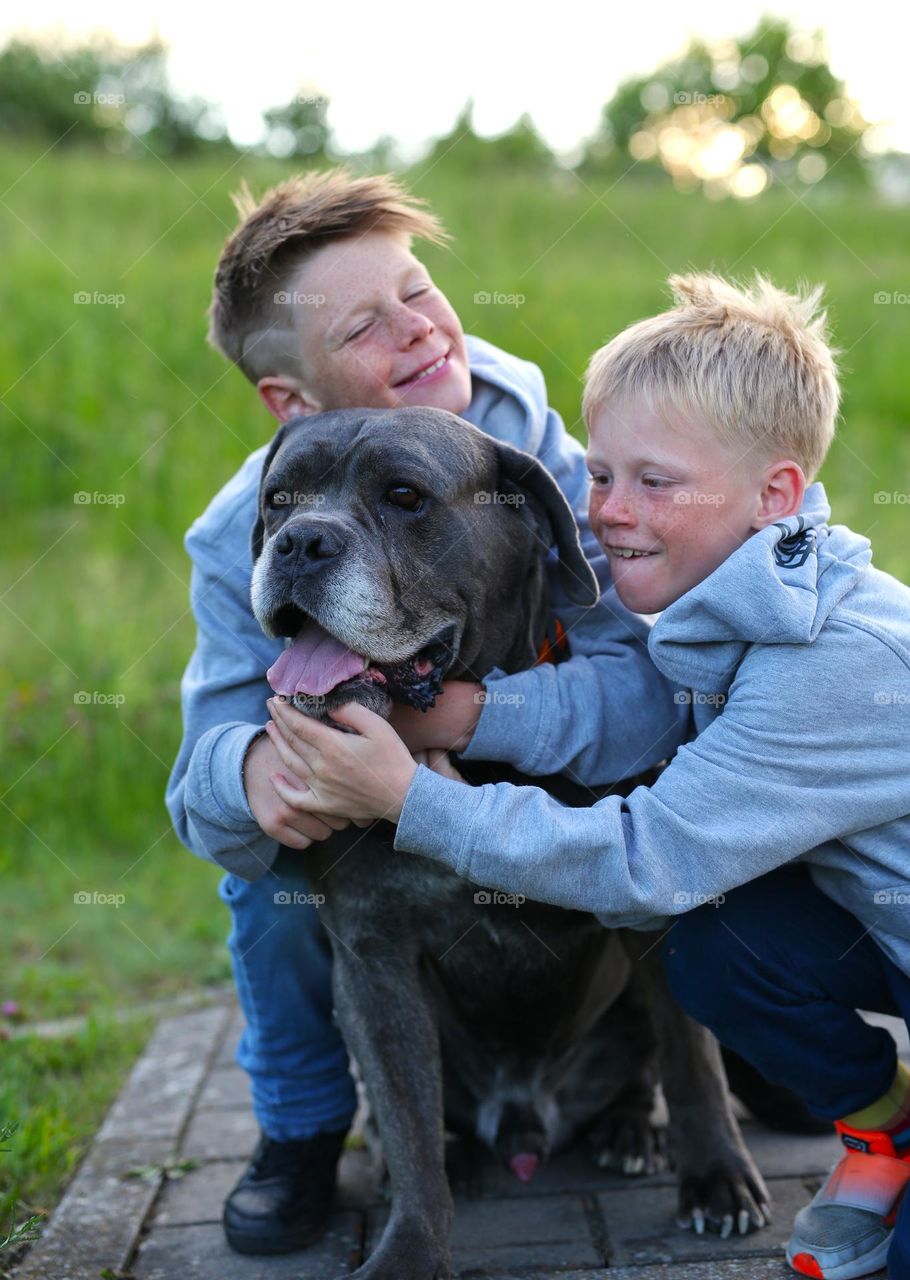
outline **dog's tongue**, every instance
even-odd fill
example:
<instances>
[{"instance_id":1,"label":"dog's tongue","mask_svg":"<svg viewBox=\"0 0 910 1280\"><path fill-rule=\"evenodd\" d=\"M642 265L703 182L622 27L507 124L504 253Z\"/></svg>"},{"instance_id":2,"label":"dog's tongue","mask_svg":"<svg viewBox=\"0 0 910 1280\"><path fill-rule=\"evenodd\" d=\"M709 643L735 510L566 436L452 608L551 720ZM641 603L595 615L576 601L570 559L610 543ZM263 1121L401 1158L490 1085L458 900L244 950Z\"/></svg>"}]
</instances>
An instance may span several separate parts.
<instances>
[{"instance_id":1,"label":"dog's tongue","mask_svg":"<svg viewBox=\"0 0 910 1280\"><path fill-rule=\"evenodd\" d=\"M333 637L314 621L310 621L298 633L292 645L285 650L267 673L267 679L274 692L288 696L303 692L312 695L325 694L342 682L360 673L368 664L363 657L355 653Z\"/></svg>"},{"instance_id":2,"label":"dog's tongue","mask_svg":"<svg viewBox=\"0 0 910 1280\"><path fill-rule=\"evenodd\" d=\"M532 1179L540 1163L538 1155L531 1153L520 1153L513 1156L509 1161L509 1166L512 1172L523 1182L527 1183Z\"/></svg>"}]
</instances>

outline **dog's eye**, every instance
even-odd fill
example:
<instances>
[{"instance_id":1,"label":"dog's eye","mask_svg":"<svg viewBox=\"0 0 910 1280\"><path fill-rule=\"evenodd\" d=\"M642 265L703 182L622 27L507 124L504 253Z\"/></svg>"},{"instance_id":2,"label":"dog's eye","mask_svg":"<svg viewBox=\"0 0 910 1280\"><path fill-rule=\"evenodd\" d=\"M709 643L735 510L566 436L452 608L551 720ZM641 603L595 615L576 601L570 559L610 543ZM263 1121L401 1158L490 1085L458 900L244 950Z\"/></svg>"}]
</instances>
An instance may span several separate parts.
<instances>
[{"instance_id":1,"label":"dog's eye","mask_svg":"<svg viewBox=\"0 0 910 1280\"><path fill-rule=\"evenodd\" d=\"M396 485L391 487L386 491L385 500L392 505L408 511L420 511L423 501L421 494L413 487L406 485Z\"/></svg>"}]
</instances>

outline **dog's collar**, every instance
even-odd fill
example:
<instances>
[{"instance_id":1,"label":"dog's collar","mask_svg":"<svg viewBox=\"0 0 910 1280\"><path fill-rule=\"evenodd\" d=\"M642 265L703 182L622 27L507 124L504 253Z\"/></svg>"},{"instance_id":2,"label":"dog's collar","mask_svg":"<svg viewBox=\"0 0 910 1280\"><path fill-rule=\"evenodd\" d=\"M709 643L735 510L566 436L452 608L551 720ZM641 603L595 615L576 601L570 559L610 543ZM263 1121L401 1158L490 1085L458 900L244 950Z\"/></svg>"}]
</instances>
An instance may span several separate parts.
<instances>
[{"instance_id":1,"label":"dog's collar","mask_svg":"<svg viewBox=\"0 0 910 1280\"><path fill-rule=\"evenodd\" d=\"M559 618L551 617L548 623L545 636L542 642L534 665L539 665L543 663L560 663L570 657L570 652L567 634Z\"/></svg>"}]
</instances>

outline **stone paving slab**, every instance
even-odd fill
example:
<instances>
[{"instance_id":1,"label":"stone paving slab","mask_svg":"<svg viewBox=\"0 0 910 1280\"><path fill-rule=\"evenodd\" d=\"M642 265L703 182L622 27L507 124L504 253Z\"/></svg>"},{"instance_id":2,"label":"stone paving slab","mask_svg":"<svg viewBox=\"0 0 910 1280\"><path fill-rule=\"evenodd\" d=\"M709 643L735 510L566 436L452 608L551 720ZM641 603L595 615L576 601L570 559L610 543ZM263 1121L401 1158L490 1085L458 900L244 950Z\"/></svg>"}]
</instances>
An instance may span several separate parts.
<instances>
[{"instance_id":1,"label":"stone paving slab","mask_svg":"<svg viewBox=\"0 0 910 1280\"><path fill-rule=\"evenodd\" d=\"M196 1110L201 1111L212 1109L234 1109L249 1112L251 1108L251 1093L249 1079L245 1072L235 1065L213 1067L199 1096Z\"/></svg>"},{"instance_id":2,"label":"stone paving slab","mask_svg":"<svg viewBox=\"0 0 910 1280\"><path fill-rule=\"evenodd\" d=\"M29 1251L16 1273L18 1280L95 1280L105 1267L116 1274L127 1266L164 1178L160 1167L176 1150L195 1098L230 1022L231 1007L220 1006L172 1018L160 1023L101 1127L95 1142L37 1243ZM146 1177L129 1176L142 1167L150 1171Z\"/></svg>"},{"instance_id":3,"label":"stone paving slab","mask_svg":"<svg viewBox=\"0 0 910 1280\"><path fill-rule=\"evenodd\" d=\"M240 1175L258 1137L246 1075L233 1063L242 1023L232 1005L166 1019L159 1026L104 1123L94 1145L44 1233L16 1273L17 1280L96 1280L105 1268L125 1280L331 1280L350 1275L379 1240L388 1210L372 1181L367 1153L351 1148L343 1156L330 1233L313 1248L285 1258L245 1258L227 1249L220 1222L223 1199ZM447 1151L456 1204L452 1241L455 1274L471 1280L688 1280L791 1280L782 1254L795 1211L809 1200L841 1148L835 1138L782 1136L747 1122L743 1134L773 1192L775 1220L767 1230L745 1238L696 1237L675 1227L676 1192L672 1172L634 1180L595 1167L583 1147L554 1159L525 1187L490 1160L458 1165L458 1143ZM161 1167L176 1156L201 1162L179 1179L169 1178ZM892 1019L869 1018L889 1027L905 1057L910 1050L903 1025ZM128 1176L143 1166L153 1166L144 1178Z\"/></svg>"},{"instance_id":4,"label":"stone paving slab","mask_svg":"<svg viewBox=\"0 0 910 1280\"><path fill-rule=\"evenodd\" d=\"M588 1266L603 1268L605 1261L602 1243L590 1230L589 1211L593 1204L586 1206L581 1196L553 1195L542 1197L529 1196L526 1202L497 1200L465 1201L456 1197L456 1213L450 1237L454 1272L459 1275L512 1274L513 1270L527 1265L531 1257L535 1266L562 1275L566 1269ZM383 1210L369 1215L364 1254L368 1257L379 1242L388 1212Z\"/></svg>"},{"instance_id":5,"label":"stone paving slab","mask_svg":"<svg viewBox=\"0 0 910 1280\"><path fill-rule=\"evenodd\" d=\"M153 1231L141 1246L129 1274L137 1280L338 1280L349 1275L361 1248L361 1226L358 1214L351 1213L335 1217L328 1235L307 1251L284 1257L266 1258L246 1257L233 1252L226 1243L220 1223L168 1228Z\"/></svg>"},{"instance_id":6,"label":"stone paving slab","mask_svg":"<svg viewBox=\"0 0 910 1280\"><path fill-rule=\"evenodd\" d=\"M155 1226L172 1226L220 1222L224 1200L244 1171L247 1160L235 1160L207 1162L176 1180L167 1181L162 1189L155 1213ZM366 1154L361 1151L345 1151L340 1162L335 1204L340 1209L363 1209L384 1203L375 1189Z\"/></svg>"},{"instance_id":7,"label":"stone paving slab","mask_svg":"<svg viewBox=\"0 0 910 1280\"><path fill-rule=\"evenodd\" d=\"M675 1223L677 1197L675 1187L640 1187L632 1190L602 1193L597 1198L610 1246L609 1260L612 1266L643 1266L664 1263L701 1262L707 1252L714 1259L781 1256L789 1238L794 1215L810 1198L817 1186L815 1179L810 1192L806 1179L792 1178L771 1181L770 1188L773 1198L773 1221L766 1229L746 1236L732 1235L724 1241L715 1236L709 1240L678 1228Z\"/></svg>"},{"instance_id":8,"label":"stone paving slab","mask_svg":"<svg viewBox=\"0 0 910 1280\"><path fill-rule=\"evenodd\" d=\"M259 1127L251 1110L210 1110L195 1112L190 1120L181 1150L186 1157L209 1160L214 1159L247 1159L254 1149L259 1137Z\"/></svg>"}]
</instances>

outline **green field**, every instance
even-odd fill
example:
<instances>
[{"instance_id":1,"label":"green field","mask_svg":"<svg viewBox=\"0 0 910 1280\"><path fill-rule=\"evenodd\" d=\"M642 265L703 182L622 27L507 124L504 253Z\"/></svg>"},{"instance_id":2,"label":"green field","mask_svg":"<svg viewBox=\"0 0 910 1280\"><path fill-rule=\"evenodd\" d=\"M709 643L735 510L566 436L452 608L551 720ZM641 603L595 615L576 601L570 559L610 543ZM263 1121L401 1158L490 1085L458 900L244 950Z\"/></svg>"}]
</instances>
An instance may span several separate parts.
<instances>
[{"instance_id":1,"label":"green field","mask_svg":"<svg viewBox=\"0 0 910 1280\"><path fill-rule=\"evenodd\" d=\"M56 148L44 156L5 144L0 153L4 266L0 286L6 332L0 355L5 466L0 477L5 524L0 696L3 703L3 830L0 869L6 889L0 908L0 1000L16 999L27 1019L93 1012L227 978L227 912L215 895L219 871L188 854L171 833L162 795L180 737L179 679L194 641L182 532L249 452L270 437L272 423L249 384L204 343L212 271L222 240L235 222L229 193L245 175L256 189L290 171L289 166L242 159L226 174L224 162L168 163ZM467 328L541 365L553 403L578 433L579 378L591 350L628 323L666 305L666 275L691 267L744 275L758 267L780 283L825 282L846 391L839 437L822 474L839 520L873 537L878 566L910 580L906 507L874 498L910 486L910 387L906 375L910 305L875 303L876 294L910 291L910 250L905 211L861 194L830 201L823 182L801 199L777 189L755 204L714 203L657 186L546 186L521 177L472 180L437 167L409 175L455 233L454 252L427 249L424 256ZM0 1119L33 1104L0 1083ZM483 305L473 300L479 291L524 295L521 305ZM20 1171L12 1183L32 1197L47 1181ZM122 895L123 902L79 905L75 894ZM79 493L121 496L117 501L74 502ZM78 293L124 299L75 303Z\"/></svg>"}]
</instances>

